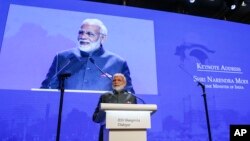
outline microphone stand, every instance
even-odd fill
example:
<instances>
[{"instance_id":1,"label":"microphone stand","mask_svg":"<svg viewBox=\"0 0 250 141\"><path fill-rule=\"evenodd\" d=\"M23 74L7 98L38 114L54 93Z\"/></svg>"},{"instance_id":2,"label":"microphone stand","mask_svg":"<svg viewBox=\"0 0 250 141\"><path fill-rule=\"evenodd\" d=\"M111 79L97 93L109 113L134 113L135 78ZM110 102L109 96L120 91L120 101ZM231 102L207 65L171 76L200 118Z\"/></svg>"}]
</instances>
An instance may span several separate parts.
<instances>
[{"instance_id":1,"label":"microphone stand","mask_svg":"<svg viewBox=\"0 0 250 141\"><path fill-rule=\"evenodd\" d=\"M59 111L58 116L57 131L56 137L56 141L60 141L60 136L61 124L62 110L63 106L64 92L65 88L64 87L64 83L65 79L69 77L71 74L69 73L64 73L66 74L61 74L57 77L59 77L59 82L60 96Z\"/></svg>"},{"instance_id":2,"label":"microphone stand","mask_svg":"<svg viewBox=\"0 0 250 141\"><path fill-rule=\"evenodd\" d=\"M212 141L212 139L210 125L209 117L207 105L206 94L205 89L205 85L198 81L197 80L198 86L201 86L203 94L202 95L204 99L205 110L206 114L207 128L208 129L209 141ZM183 66L179 65L180 69L181 69L192 78L193 78L193 74L192 76Z\"/></svg>"},{"instance_id":3,"label":"microphone stand","mask_svg":"<svg viewBox=\"0 0 250 141\"><path fill-rule=\"evenodd\" d=\"M210 124L208 111L207 102L206 98L205 85L200 82L197 82L199 87L200 86L201 86L203 94L202 95L204 99L205 110L206 114L207 128L208 129L209 141L212 141L212 137L211 133Z\"/></svg>"}]
</instances>

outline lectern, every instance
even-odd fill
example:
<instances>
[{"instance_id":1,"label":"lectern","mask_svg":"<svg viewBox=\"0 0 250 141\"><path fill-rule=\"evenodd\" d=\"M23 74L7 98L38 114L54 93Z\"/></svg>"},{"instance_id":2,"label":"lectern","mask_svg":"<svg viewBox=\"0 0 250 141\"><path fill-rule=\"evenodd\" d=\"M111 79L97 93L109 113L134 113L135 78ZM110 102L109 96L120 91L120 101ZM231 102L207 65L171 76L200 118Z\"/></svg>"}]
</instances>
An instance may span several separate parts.
<instances>
[{"instance_id":1,"label":"lectern","mask_svg":"<svg viewBox=\"0 0 250 141\"><path fill-rule=\"evenodd\" d=\"M101 103L101 110L104 110L106 113L106 129L104 132L104 141L147 141L147 129L151 129L151 116L157 109L157 105L153 104L119 104Z\"/></svg>"}]
</instances>

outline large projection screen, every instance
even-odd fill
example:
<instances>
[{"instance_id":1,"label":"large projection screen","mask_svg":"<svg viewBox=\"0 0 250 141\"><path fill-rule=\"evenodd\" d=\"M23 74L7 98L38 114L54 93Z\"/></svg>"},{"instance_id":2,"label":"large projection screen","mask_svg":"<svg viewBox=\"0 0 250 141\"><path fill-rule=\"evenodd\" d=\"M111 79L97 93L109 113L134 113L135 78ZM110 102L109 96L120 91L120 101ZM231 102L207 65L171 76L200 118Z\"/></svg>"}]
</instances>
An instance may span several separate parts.
<instances>
[{"instance_id":1,"label":"large projection screen","mask_svg":"<svg viewBox=\"0 0 250 141\"><path fill-rule=\"evenodd\" d=\"M191 141L208 141L208 136L202 89L197 85L199 81L205 86L205 90L213 140L228 141L230 125L245 124L250 124L249 83L250 76L249 59L249 41L250 25L186 15L117 5L71 0L40 1L28 0L10 0L1 2L0 7L0 41L1 45L0 60L0 126L5 128L0 128L0 140L16 139L21 140L53 140L56 133L59 100L60 94L59 90L51 91L43 91L38 89L48 70L54 56L60 51L76 47L79 27L84 18L99 18L105 23L109 30L108 39L104 44L104 48L120 55L126 60L131 72L131 76L136 95L148 104L155 104L159 107L157 111L152 117L152 128L148 130L148 141L166 141L170 140ZM79 90L81 91L66 91L64 101L61 140L86 140L97 141L99 124L92 122L92 116L102 91L98 92Z\"/></svg>"},{"instance_id":2,"label":"large projection screen","mask_svg":"<svg viewBox=\"0 0 250 141\"><path fill-rule=\"evenodd\" d=\"M87 18L94 18L101 19L107 27L109 32L107 41L104 45L104 48L118 54L124 58L125 58L129 66L136 93L141 94L157 94L157 86L156 63L155 51L154 30L154 25L152 20L137 19L133 18L83 12L76 12L65 10L60 10L27 6L16 5L10 4L9 12L1 50L1 59L0 64L5 67L1 71L1 77L8 76L8 80L4 79L0 80L0 89L28 90L40 87L52 62L54 56L59 52L72 48L77 48L77 35L82 21ZM138 55L142 52L143 50L143 55ZM145 33L145 29L147 29L146 35ZM25 83L21 82L25 79Z\"/></svg>"}]
</instances>

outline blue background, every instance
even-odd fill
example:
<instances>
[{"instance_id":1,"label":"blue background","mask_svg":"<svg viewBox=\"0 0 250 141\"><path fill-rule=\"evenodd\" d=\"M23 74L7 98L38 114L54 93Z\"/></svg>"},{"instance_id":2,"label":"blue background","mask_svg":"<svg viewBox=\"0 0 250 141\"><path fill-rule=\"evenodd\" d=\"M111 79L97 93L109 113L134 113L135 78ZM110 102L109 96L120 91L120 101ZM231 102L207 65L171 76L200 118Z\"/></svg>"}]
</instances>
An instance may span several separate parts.
<instances>
[{"instance_id":1,"label":"blue background","mask_svg":"<svg viewBox=\"0 0 250 141\"><path fill-rule=\"evenodd\" d=\"M6 21L8 14L8 8L10 3L16 4L59 9L110 15L140 19L151 20L154 22L154 30L158 95L151 95L141 93L137 95L148 103L158 105L158 110L152 117L152 127L148 132L148 141L207 141L208 137L204 105L201 89L194 80L194 76L201 77L206 79L203 83L207 86L211 85L213 87L206 89L212 136L213 140L224 141L229 141L229 124L250 124L249 84L250 72L248 65L249 55L249 44L248 44L250 29L249 25L178 14L149 10L97 3L92 3L80 1L69 1L65 0L57 1L34 1L29 0L23 1L19 0L5 1L1 0L0 11L0 25L0 39L3 39ZM48 92L40 91L0 89L0 140L47 140L45 141L55 140L59 97L59 92ZM100 95L92 93L76 93L66 92L64 101L61 139L66 141L69 140L86 140L97 141L99 125L92 122L91 117ZM197 62L206 65L230 66L240 68L240 73L233 73L229 71L222 72L202 71L198 71L197 66ZM214 82L209 82L207 77L210 77L234 80L234 83ZM217 88L213 86L215 84L227 86L231 88ZM236 83L235 78L245 79L244 83ZM2 75L1 79L7 81L9 76ZM143 50L136 55L139 57L143 55ZM237 89L235 85L241 86L241 89ZM149 63L147 66L151 67Z\"/></svg>"}]
</instances>

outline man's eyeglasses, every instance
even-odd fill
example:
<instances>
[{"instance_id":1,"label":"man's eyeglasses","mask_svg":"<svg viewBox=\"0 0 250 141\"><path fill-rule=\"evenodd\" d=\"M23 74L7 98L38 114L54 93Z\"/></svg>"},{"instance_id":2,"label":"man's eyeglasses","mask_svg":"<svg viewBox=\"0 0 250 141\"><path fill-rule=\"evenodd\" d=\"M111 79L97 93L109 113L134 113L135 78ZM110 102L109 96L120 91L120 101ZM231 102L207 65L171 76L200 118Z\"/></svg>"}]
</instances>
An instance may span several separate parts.
<instances>
[{"instance_id":1,"label":"man's eyeglasses","mask_svg":"<svg viewBox=\"0 0 250 141\"><path fill-rule=\"evenodd\" d=\"M96 34L92 32L88 31L79 30L78 34L83 35L85 34L89 37L95 37L99 34L101 33Z\"/></svg>"}]
</instances>

